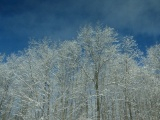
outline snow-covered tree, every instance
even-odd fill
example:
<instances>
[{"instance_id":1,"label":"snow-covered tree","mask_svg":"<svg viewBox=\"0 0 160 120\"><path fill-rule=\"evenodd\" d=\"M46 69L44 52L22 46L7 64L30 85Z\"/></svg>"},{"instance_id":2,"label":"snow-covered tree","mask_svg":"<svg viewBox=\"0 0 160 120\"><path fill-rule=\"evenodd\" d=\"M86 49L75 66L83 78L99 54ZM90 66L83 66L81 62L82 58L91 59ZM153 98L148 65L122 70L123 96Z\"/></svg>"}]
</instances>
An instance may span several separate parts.
<instances>
[{"instance_id":1,"label":"snow-covered tree","mask_svg":"<svg viewBox=\"0 0 160 120\"><path fill-rule=\"evenodd\" d=\"M143 56L142 52L138 48L138 46L133 38L128 36L123 38L118 35L113 28L97 25L95 28L89 25L84 27L80 30L76 39L74 40L67 40L57 44L52 41L45 38L40 41L33 40L25 50L21 51L16 54L12 54L7 57L0 54L0 120L83 120L81 119L90 120L156 120L160 119L160 113L159 115L160 105L159 87L160 83L160 45L158 44L150 47L147 51L147 55Z\"/></svg>"},{"instance_id":2,"label":"snow-covered tree","mask_svg":"<svg viewBox=\"0 0 160 120\"><path fill-rule=\"evenodd\" d=\"M96 115L97 120L100 120L102 115L101 108L101 99L102 91L104 91L100 88L104 88L106 87L105 83L103 87L103 83L107 80L107 77L104 73L105 68L109 62L113 60L117 51L117 47L116 42L117 42L116 35L117 35L114 31L114 29L107 27L103 28L99 26L92 28L91 26L87 26L83 28L79 34L78 39L81 43L84 60L83 64L84 62L83 68L88 80L93 82L93 86L96 98Z\"/></svg>"}]
</instances>

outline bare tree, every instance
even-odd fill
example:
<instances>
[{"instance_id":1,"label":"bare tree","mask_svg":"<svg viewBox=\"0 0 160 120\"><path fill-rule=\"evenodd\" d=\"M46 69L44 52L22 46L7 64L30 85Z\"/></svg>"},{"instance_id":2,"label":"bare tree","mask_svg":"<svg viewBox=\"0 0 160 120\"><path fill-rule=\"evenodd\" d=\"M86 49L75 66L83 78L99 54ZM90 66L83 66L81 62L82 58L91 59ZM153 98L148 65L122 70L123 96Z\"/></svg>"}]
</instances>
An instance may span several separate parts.
<instances>
[{"instance_id":1,"label":"bare tree","mask_svg":"<svg viewBox=\"0 0 160 120\"><path fill-rule=\"evenodd\" d=\"M138 47L133 37L121 37L115 32L113 28L100 26L92 27L88 25L81 29L76 40L64 41L58 44L54 43L46 38L41 41L34 40L30 42L28 48L15 54L11 54L8 58L0 54L0 120L78 120L84 119L89 120L156 120L160 119L160 113L159 115L160 105L159 87L160 83L160 45L155 45L147 50L147 56L143 56Z\"/></svg>"},{"instance_id":2,"label":"bare tree","mask_svg":"<svg viewBox=\"0 0 160 120\"><path fill-rule=\"evenodd\" d=\"M102 81L106 78L102 78L101 75L104 69L104 67L107 63L108 62L114 59L114 55L116 52L116 45L113 44L118 41L116 39L116 34L113 29L108 27L104 28L102 28L99 26L98 25L95 29L90 26L87 26L83 28L79 34L78 38L82 43L82 48L87 61L85 61L85 64L90 64L91 72L90 72L86 70L85 72L88 78L89 79L93 82L96 95L96 115L97 120L100 120L101 118L101 96L100 85Z\"/></svg>"}]
</instances>

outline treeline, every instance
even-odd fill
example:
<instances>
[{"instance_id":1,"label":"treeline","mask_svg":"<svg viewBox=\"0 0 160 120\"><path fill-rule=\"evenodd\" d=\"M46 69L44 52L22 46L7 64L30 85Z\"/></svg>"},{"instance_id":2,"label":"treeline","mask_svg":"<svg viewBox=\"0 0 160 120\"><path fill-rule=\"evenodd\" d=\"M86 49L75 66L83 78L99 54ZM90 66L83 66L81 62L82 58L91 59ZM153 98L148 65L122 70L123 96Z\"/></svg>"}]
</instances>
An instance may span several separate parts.
<instances>
[{"instance_id":1,"label":"treeline","mask_svg":"<svg viewBox=\"0 0 160 120\"><path fill-rule=\"evenodd\" d=\"M8 57L1 55L0 58L0 120L160 120L160 74L160 44L156 44L147 50L147 54L145 57L138 48L134 38L127 36L122 38L111 28L98 26L94 27L86 26L81 29L76 39L75 40L65 41L58 44L46 39L38 42L33 40L27 49L16 54L12 54Z\"/></svg>"}]
</instances>

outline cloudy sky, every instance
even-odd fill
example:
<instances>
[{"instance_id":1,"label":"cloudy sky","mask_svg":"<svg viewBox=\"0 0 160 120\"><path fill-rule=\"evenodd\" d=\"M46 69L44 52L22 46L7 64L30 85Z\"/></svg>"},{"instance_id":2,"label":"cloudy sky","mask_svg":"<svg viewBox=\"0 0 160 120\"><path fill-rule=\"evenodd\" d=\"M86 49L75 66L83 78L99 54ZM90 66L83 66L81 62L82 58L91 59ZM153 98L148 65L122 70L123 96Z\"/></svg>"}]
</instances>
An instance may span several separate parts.
<instances>
[{"instance_id":1,"label":"cloudy sky","mask_svg":"<svg viewBox=\"0 0 160 120\"><path fill-rule=\"evenodd\" d=\"M17 52L18 50L22 50L27 47L30 38L41 39L46 36L54 40L65 40L72 39L76 38L78 30L82 26L89 23L94 25L98 21L104 25L115 28L118 33L122 35L132 35L139 45L140 49L144 50L147 47L156 43L160 43L160 0L0 0L0 53L5 53L9 54L13 52Z\"/></svg>"}]
</instances>

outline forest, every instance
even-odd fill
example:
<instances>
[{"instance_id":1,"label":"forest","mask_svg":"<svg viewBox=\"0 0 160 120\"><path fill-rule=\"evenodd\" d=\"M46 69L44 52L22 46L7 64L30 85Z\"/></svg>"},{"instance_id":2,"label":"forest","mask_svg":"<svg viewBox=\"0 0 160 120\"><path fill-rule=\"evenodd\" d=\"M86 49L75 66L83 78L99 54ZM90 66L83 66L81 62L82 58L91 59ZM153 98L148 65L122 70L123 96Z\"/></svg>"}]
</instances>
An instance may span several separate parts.
<instances>
[{"instance_id":1,"label":"forest","mask_svg":"<svg viewBox=\"0 0 160 120\"><path fill-rule=\"evenodd\" d=\"M0 120L160 120L160 87L159 89L160 81L160 44L156 44L146 49L146 55L139 49L136 42L132 36L121 36L111 27L98 25L94 27L87 25L80 29L76 38L72 40L68 40L56 42L47 38L38 41L36 40L31 40L27 48L17 53L13 53L7 56L0 54Z\"/></svg>"}]
</instances>

